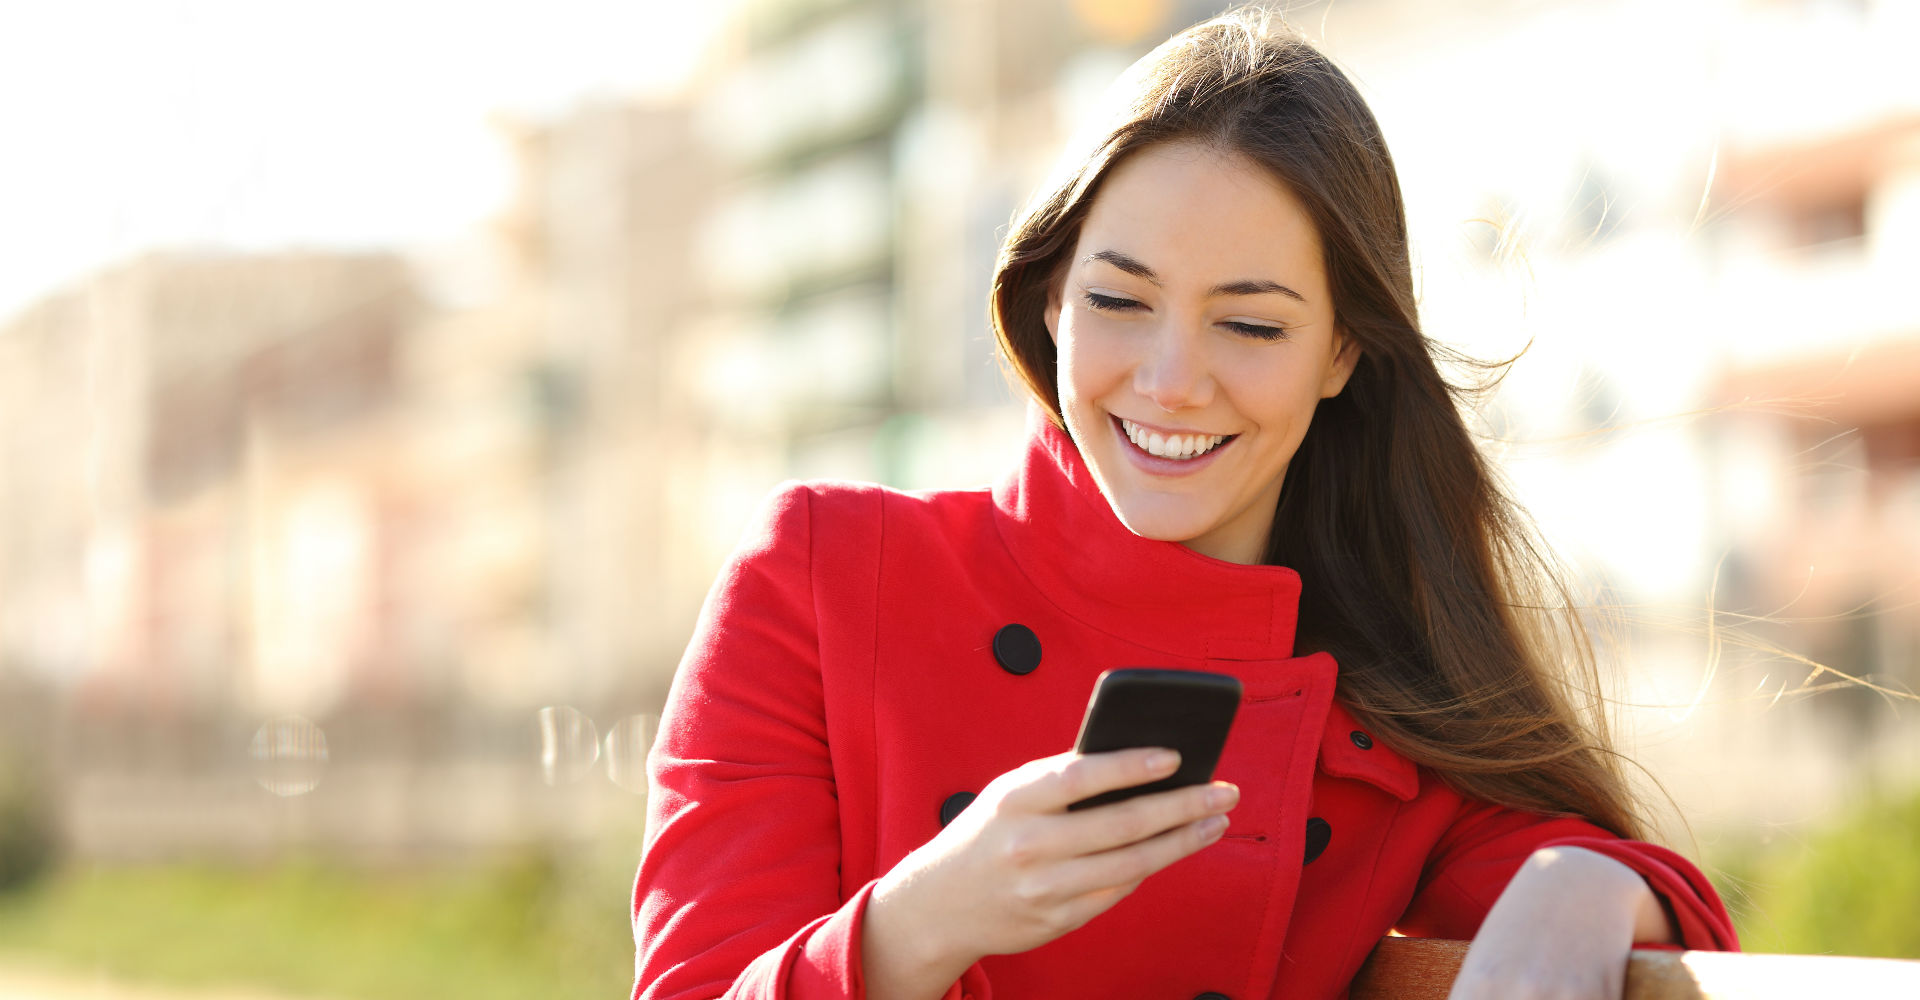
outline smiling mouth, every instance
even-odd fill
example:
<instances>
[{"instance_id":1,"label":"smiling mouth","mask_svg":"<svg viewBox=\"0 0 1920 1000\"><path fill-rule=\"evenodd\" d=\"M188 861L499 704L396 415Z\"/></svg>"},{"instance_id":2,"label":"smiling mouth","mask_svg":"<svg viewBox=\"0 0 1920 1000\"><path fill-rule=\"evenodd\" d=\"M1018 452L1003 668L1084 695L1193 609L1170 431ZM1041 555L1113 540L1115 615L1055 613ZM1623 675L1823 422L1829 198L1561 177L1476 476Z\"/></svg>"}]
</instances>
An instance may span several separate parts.
<instances>
[{"instance_id":1,"label":"smiling mouth","mask_svg":"<svg viewBox=\"0 0 1920 1000\"><path fill-rule=\"evenodd\" d=\"M1237 435L1170 434L1143 427L1123 418L1115 417L1127 437L1137 448L1154 457L1176 461L1190 461L1210 453L1222 445L1234 439Z\"/></svg>"}]
</instances>

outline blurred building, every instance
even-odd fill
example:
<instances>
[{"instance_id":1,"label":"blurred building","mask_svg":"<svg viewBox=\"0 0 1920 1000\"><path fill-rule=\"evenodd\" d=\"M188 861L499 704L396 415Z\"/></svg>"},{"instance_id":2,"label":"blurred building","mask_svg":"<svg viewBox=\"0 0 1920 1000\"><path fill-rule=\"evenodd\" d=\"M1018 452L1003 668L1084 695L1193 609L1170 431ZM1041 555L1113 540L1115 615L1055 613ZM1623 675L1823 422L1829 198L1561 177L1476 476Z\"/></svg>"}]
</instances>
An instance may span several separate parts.
<instances>
[{"instance_id":1,"label":"blurred building","mask_svg":"<svg viewBox=\"0 0 1920 1000\"><path fill-rule=\"evenodd\" d=\"M1920 268L1920 78L1902 68L1920 32L1920 7L1898 2L1609 3L1428 5L1386 1L1332 8L1321 30L1381 115L1407 190L1427 332L1488 358L1523 353L1485 416L1493 447L1550 539L1584 571L1633 752L1665 783L1697 830L1753 831L1820 822L1870 790L1920 783L1920 730L1911 723L1920 682L1920 582L1913 539L1920 525L1920 454L1913 445L1920 400L1920 305L1905 289Z\"/></svg>"},{"instance_id":2,"label":"blurred building","mask_svg":"<svg viewBox=\"0 0 1920 1000\"><path fill-rule=\"evenodd\" d=\"M397 432L401 345L424 308L407 267L393 254L170 254L152 254L93 276L74 291L50 297L0 331L9 358L0 370L8 413L0 429L6 455L0 529L9 556L0 566L0 641L9 667L52 679L71 691L53 746L35 747L60 777L67 830L82 851L164 850L183 831L199 847L253 831L220 813L253 790L245 735L263 718L291 713L321 716L348 702L378 704L403 697L414 684L401 631L399 575L411 536Z\"/></svg>"},{"instance_id":3,"label":"blurred building","mask_svg":"<svg viewBox=\"0 0 1920 1000\"><path fill-rule=\"evenodd\" d=\"M376 554L394 549L399 520L391 414L400 390L397 362L402 337L422 309L406 267L393 255L272 255L160 254L112 269L31 309L0 333L6 351L5 483L0 593L8 595L0 639L8 660L79 684L90 703L161 714L211 706L318 712L352 691L371 698L397 681L389 576Z\"/></svg>"},{"instance_id":4,"label":"blurred building","mask_svg":"<svg viewBox=\"0 0 1920 1000\"><path fill-rule=\"evenodd\" d=\"M996 364L986 306L992 263L1008 221L1055 157L1077 111L1123 67L1176 26L1212 9L1201 2L1031 3L1008 0L944 3L915 0L762 0L746 4L716 63L711 89L697 109L702 133L720 160L724 180L696 247L697 274L713 294L713 308L686 342L684 379L722 446L701 495L720 504L712 546L725 547L771 482L783 476L844 475L911 487L967 485L995 479L1021 447L1022 408Z\"/></svg>"},{"instance_id":5,"label":"blurred building","mask_svg":"<svg viewBox=\"0 0 1920 1000\"><path fill-rule=\"evenodd\" d=\"M1722 608L1755 617L1749 673L1764 672L1757 694L1802 704L1747 705L1746 719L1721 719L1721 732L1741 756L1772 761L1723 782L1721 796L1744 793L1766 802L1765 819L1790 818L1867 790L1908 788L1920 781L1920 703L1920 526L1920 305L1909 289L1920 268L1920 78L1901 68L1920 33L1920 9L1909 3L1760 5L1728 41L1724 87L1743 98L1731 109L1722 176L1713 196L1724 207L1707 230L1713 277L1708 293L1719 320L1724 362L1708 401L1727 408L1704 428L1715 465L1713 550L1724 556ZM1797 67L1790 83L1777 70L1790 57Z\"/></svg>"},{"instance_id":6,"label":"blurred building","mask_svg":"<svg viewBox=\"0 0 1920 1000\"><path fill-rule=\"evenodd\" d=\"M645 748L641 706L657 706L711 568L675 575L669 498L684 490L695 425L668 376L667 346L699 295L685 248L711 178L681 110L602 104L545 123L503 124L521 170L519 194L493 230L485 295L458 307L434 298L415 263L392 253L158 254L110 269L36 306L0 332L0 456L0 642L8 667L51 679L70 694L51 754L72 846L95 856L270 850L296 843L378 853L478 847L536 837L577 838L637 819L635 759Z\"/></svg>"},{"instance_id":7,"label":"blurred building","mask_svg":"<svg viewBox=\"0 0 1920 1000\"><path fill-rule=\"evenodd\" d=\"M1152 43L1225 5L1191 0L749 0L684 105L595 101L545 121L502 122L520 184L478 255L478 294L446 295L417 261L386 253L156 254L107 269L0 328L0 667L51 679L72 694L58 751L76 844L94 854L270 849L289 842L401 852L591 834L637 822L635 764L705 590L754 509L781 478L830 475L927 488L993 480L1022 446L1022 406L994 359L986 299L1000 237L1101 90ZM1805 657L1896 692L1919 686L1920 313L1903 286L1920 268L1920 77L1900 72L1920 8L1897 2L1363 3L1298 5L1289 16L1350 70L1384 123L1407 189L1427 331L1485 357L1530 348L1484 417L1522 497L1622 624L1604 655L1621 666L1635 745L1703 827L1806 818L1875 782L1920 781L1920 746L1897 701L1857 685L1804 694Z\"/></svg>"},{"instance_id":8,"label":"blurred building","mask_svg":"<svg viewBox=\"0 0 1920 1000\"><path fill-rule=\"evenodd\" d=\"M422 336L421 399L432 400L443 417L421 421L420 453L433 481L491 483L510 519L489 505L468 506L478 531L509 523L525 525L517 539L499 541L526 576L474 601L453 628L469 654L499 663L475 663L463 681L466 694L520 707L547 703L657 705L713 567L690 568L684 548L689 523L698 523L698 491L704 467L701 414L689 406L673 365L699 308L711 300L698 281L689 248L714 186L714 165L693 137L687 109L604 102L580 108L556 120L507 127L520 172L518 196L497 227L504 263L498 298ZM464 425L482 437L448 436L445 428Z\"/></svg>"}]
</instances>

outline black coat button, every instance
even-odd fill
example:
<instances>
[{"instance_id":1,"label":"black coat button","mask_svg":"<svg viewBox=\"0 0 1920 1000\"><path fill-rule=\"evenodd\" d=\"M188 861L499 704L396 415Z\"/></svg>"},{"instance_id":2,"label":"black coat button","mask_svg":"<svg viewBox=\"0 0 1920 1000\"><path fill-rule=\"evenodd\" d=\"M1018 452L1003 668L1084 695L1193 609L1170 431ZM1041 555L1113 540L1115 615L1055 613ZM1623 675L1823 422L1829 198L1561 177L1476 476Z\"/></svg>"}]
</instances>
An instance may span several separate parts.
<instances>
[{"instance_id":1,"label":"black coat button","mask_svg":"<svg viewBox=\"0 0 1920 1000\"><path fill-rule=\"evenodd\" d=\"M1357 730L1350 732L1350 739L1355 746L1362 750L1368 750L1372 748L1373 744L1372 738L1366 733L1362 731Z\"/></svg>"},{"instance_id":2,"label":"black coat button","mask_svg":"<svg viewBox=\"0 0 1920 1000\"><path fill-rule=\"evenodd\" d=\"M947 797L941 804L939 810L940 823L943 828L962 812L976 797L976 793L968 792L960 792Z\"/></svg>"},{"instance_id":3,"label":"black coat button","mask_svg":"<svg viewBox=\"0 0 1920 1000\"><path fill-rule=\"evenodd\" d=\"M1198 995L1193 1000L1230 1000L1230 998L1223 994L1209 991Z\"/></svg>"},{"instance_id":4,"label":"black coat button","mask_svg":"<svg viewBox=\"0 0 1920 1000\"><path fill-rule=\"evenodd\" d=\"M1304 863L1311 863L1324 852L1330 842L1331 834L1331 826L1325 819L1314 817L1308 820L1306 827Z\"/></svg>"},{"instance_id":5,"label":"black coat button","mask_svg":"<svg viewBox=\"0 0 1920 1000\"><path fill-rule=\"evenodd\" d=\"M1030 674L1039 666L1042 655L1040 643L1034 632L1025 625L1015 623L1006 625L997 631L992 640L993 653L1000 666L1008 672L1018 675Z\"/></svg>"}]
</instances>

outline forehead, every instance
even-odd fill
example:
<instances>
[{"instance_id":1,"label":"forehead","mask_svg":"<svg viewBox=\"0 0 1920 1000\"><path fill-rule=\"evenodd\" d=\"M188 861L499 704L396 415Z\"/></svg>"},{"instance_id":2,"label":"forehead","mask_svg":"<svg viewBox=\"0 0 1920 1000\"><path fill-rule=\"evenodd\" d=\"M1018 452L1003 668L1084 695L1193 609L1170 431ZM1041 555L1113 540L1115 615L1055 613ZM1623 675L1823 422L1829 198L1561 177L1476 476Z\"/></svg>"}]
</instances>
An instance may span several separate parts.
<instances>
[{"instance_id":1,"label":"forehead","mask_svg":"<svg viewBox=\"0 0 1920 1000\"><path fill-rule=\"evenodd\" d=\"M1318 233L1296 195L1267 169L1241 154L1194 142L1159 143L1131 154L1110 169L1096 193L1080 234L1076 265L1091 251L1119 249L1153 267L1166 280L1232 280L1265 277L1285 281L1280 272L1297 280L1324 275Z\"/></svg>"}]
</instances>

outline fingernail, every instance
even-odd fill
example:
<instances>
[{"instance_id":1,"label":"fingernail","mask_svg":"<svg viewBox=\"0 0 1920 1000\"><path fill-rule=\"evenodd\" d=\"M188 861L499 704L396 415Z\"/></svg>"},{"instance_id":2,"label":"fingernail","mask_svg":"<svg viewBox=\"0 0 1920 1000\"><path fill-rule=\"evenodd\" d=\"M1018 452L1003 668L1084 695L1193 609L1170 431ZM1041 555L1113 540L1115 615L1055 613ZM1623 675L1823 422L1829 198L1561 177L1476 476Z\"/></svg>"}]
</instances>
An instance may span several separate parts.
<instances>
[{"instance_id":1,"label":"fingernail","mask_svg":"<svg viewBox=\"0 0 1920 1000\"><path fill-rule=\"evenodd\" d=\"M1240 792L1237 787L1230 785L1214 785L1207 795L1207 805L1211 808L1223 808L1230 807L1238 801Z\"/></svg>"},{"instance_id":2,"label":"fingernail","mask_svg":"<svg viewBox=\"0 0 1920 1000\"><path fill-rule=\"evenodd\" d=\"M1230 823L1226 816L1212 816L1205 821L1202 830L1203 836L1210 840L1216 838L1224 833Z\"/></svg>"},{"instance_id":3,"label":"fingernail","mask_svg":"<svg viewBox=\"0 0 1920 1000\"><path fill-rule=\"evenodd\" d=\"M1179 753L1169 750L1159 750L1150 755L1147 762L1150 770L1156 772L1171 772L1177 767L1179 760Z\"/></svg>"}]
</instances>

